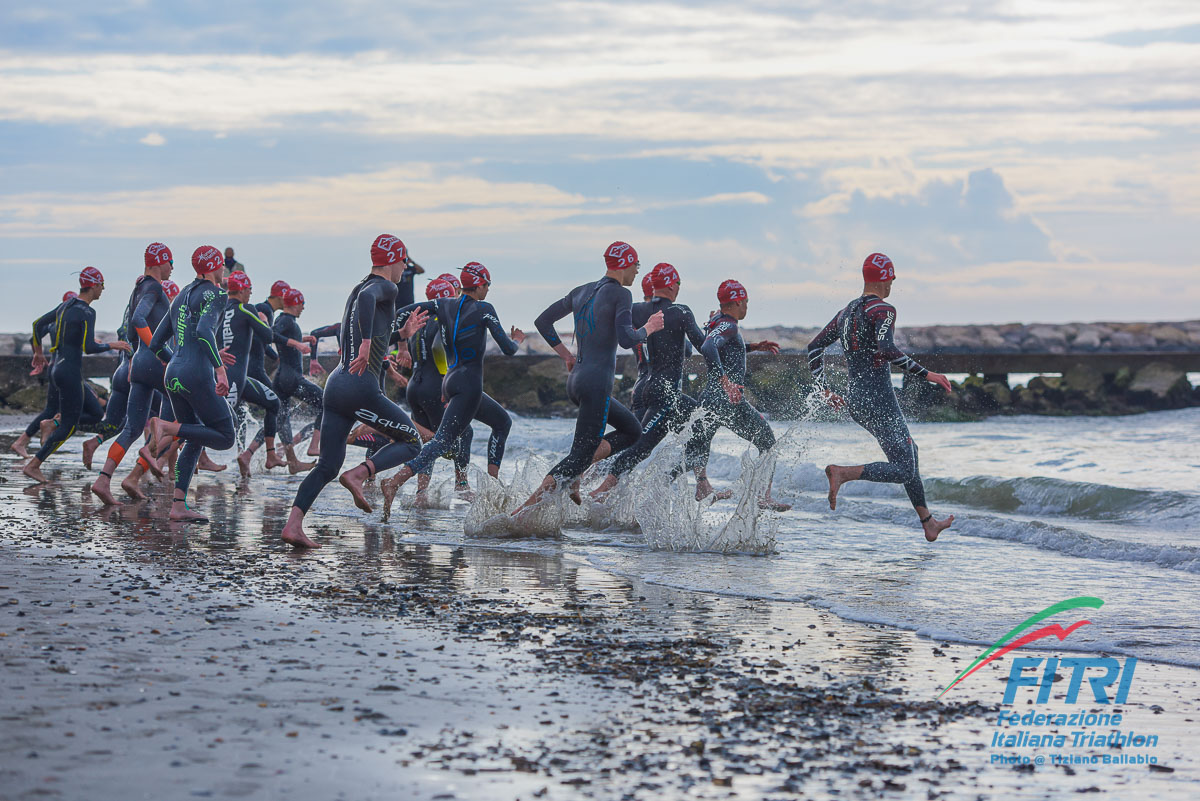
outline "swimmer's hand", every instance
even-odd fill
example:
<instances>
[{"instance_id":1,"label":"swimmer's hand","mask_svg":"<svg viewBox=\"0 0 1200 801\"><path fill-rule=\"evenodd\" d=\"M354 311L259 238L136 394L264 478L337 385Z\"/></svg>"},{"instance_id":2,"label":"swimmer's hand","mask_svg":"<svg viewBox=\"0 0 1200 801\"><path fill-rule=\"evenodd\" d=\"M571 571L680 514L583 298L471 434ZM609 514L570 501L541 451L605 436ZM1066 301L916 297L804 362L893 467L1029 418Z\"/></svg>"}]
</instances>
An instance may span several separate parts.
<instances>
[{"instance_id":1,"label":"swimmer's hand","mask_svg":"<svg viewBox=\"0 0 1200 801\"><path fill-rule=\"evenodd\" d=\"M229 391L229 384L224 364L216 369L216 392L218 396L225 397Z\"/></svg>"},{"instance_id":2,"label":"swimmer's hand","mask_svg":"<svg viewBox=\"0 0 1200 801\"><path fill-rule=\"evenodd\" d=\"M224 365L233 365L236 361L236 356L229 351L227 347L219 351L219 355L222 363L222 370Z\"/></svg>"},{"instance_id":3,"label":"swimmer's hand","mask_svg":"<svg viewBox=\"0 0 1200 801\"><path fill-rule=\"evenodd\" d=\"M409 316L405 324L398 333L400 338L406 340L419 331L423 329L429 317L429 313L422 309L415 309Z\"/></svg>"},{"instance_id":4,"label":"swimmer's hand","mask_svg":"<svg viewBox=\"0 0 1200 801\"><path fill-rule=\"evenodd\" d=\"M309 351L309 347L304 342L290 338L286 341L288 346L303 353Z\"/></svg>"},{"instance_id":5,"label":"swimmer's hand","mask_svg":"<svg viewBox=\"0 0 1200 801\"><path fill-rule=\"evenodd\" d=\"M743 387L733 382L726 376L721 376L721 387L725 392L731 404L739 404L743 399Z\"/></svg>"},{"instance_id":6,"label":"swimmer's hand","mask_svg":"<svg viewBox=\"0 0 1200 801\"><path fill-rule=\"evenodd\" d=\"M829 389L823 389L822 396L825 402L832 408L839 411L845 408L846 403L843 397Z\"/></svg>"},{"instance_id":7,"label":"swimmer's hand","mask_svg":"<svg viewBox=\"0 0 1200 801\"><path fill-rule=\"evenodd\" d=\"M933 372L929 372L926 376L927 380L943 388L947 394L952 394L953 390L948 378L943 374Z\"/></svg>"},{"instance_id":8,"label":"swimmer's hand","mask_svg":"<svg viewBox=\"0 0 1200 801\"><path fill-rule=\"evenodd\" d=\"M776 342L768 340L764 340L755 343L747 344L747 351L765 352L777 355L780 351L780 346Z\"/></svg>"},{"instance_id":9,"label":"swimmer's hand","mask_svg":"<svg viewBox=\"0 0 1200 801\"><path fill-rule=\"evenodd\" d=\"M41 350L37 350L33 355L30 374L32 376L39 375L45 369L48 364L48 361Z\"/></svg>"},{"instance_id":10,"label":"swimmer's hand","mask_svg":"<svg viewBox=\"0 0 1200 801\"><path fill-rule=\"evenodd\" d=\"M371 349L371 339L364 339L360 345L358 354L349 362L348 368L348 372L353 375L360 375L364 374L367 368Z\"/></svg>"},{"instance_id":11,"label":"swimmer's hand","mask_svg":"<svg viewBox=\"0 0 1200 801\"><path fill-rule=\"evenodd\" d=\"M315 358L311 360L309 368L309 374L313 376L318 376L323 375L326 371Z\"/></svg>"},{"instance_id":12,"label":"swimmer's hand","mask_svg":"<svg viewBox=\"0 0 1200 801\"><path fill-rule=\"evenodd\" d=\"M315 336L311 335L304 335L302 338L304 342L311 346L315 346L317 344L317 340Z\"/></svg>"},{"instance_id":13,"label":"swimmer's hand","mask_svg":"<svg viewBox=\"0 0 1200 801\"><path fill-rule=\"evenodd\" d=\"M125 352L131 352L131 347L129 343L122 340L118 340L107 344L109 344L110 349Z\"/></svg>"},{"instance_id":14,"label":"swimmer's hand","mask_svg":"<svg viewBox=\"0 0 1200 801\"><path fill-rule=\"evenodd\" d=\"M387 373L390 378L403 388L407 387L408 383L408 379L397 370L393 360L389 358L385 362Z\"/></svg>"},{"instance_id":15,"label":"swimmer's hand","mask_svg":"<svg viewBox=\"0 0 1200 801\"><path fill-rule=\"evenodd\" d=\"M555 351L565 363L569 374L574 368L576 364L576 360L574 356L567 347L560 342L560 343L554 346Z\"/></svg>"},{"instance_id":16,"label":"swimmer's hand","mask_svg":"<svg viewBox=\"0 0 1200 801\"><path fill-rule=\"evenodd\" d=\"M395 353L392 359L398 369L400 368L407 369L412 367L412 359L410 354L407 349L401 349Z\"/></svg>"},{"instance_id":17,"label":"swimmer's hand","mask_svg":"<svg viewBox=\"0 0 1200 801\"><path fill-rule=\"evenodd\" d=\"M644 326L645 333L648 335L655 333L662 330L664 326L663 312L657 312L649 318Z\"/></svg>"},{"instance_id":18,"label":"swimmer's hand","mask_svg":"<svg viewBox=\"0 0 1200 801\"><path fill-rule=\"evenodd\" d=\"M510 338L518 344L524 343L526 337L525 333L520 329L514 326L510 329Z\"/></svg>"}]
</instances>

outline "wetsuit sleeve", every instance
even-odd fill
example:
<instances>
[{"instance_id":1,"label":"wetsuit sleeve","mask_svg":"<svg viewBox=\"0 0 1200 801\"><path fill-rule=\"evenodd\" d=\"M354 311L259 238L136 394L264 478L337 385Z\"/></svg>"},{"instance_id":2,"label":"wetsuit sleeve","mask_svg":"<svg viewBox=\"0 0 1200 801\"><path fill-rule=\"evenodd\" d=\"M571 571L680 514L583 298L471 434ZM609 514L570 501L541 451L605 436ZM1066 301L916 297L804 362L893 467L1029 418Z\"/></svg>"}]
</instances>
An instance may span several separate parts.
<instances>
[{"instance_id":1,"label":"wetsuit sleeve","mask_svg":"<svg viewBox=\"0 0 1200 801\"><path fill-rule=\"evenodd\" d=\"M201 307L196 330L197 338L205 345L203 349L214 369L222 366L215 333L224 309L223 301L224 293L214 288L205 291L202 299L203 303Z\"/></svg>"},{"instance_id":2,"label":"wetsuit sleeve","mask_svg":"<svg viewBox=\"0 0 1200 801\"><path fill-rule=\"evenodd\" d=\"M152 337L149 320L149 316L159 300L154 291L144 291L130 318L130 324L143 344L149 344Z\"/></svg>"},{"instance_id":3,"label":"wetsuit sleeve","mask_svg":"<svg viewBox=\"0 0 1200 801\"><path fill-rule=\"evenodd\" d=\"M614 322L617 335L618 343L622 348L633 348L637 343L646 341L647 335L644 328L635 329L632 325L632 296L630 291L620 286L614 306Z\"/></svg>"},{"instance_id":4,"label":"wetsuit sleeve","mask_svg":"<svg viewBox=\"0 0 1200 801\"><path fill-rule=\"evenodd\" d=\"M244 314L249 320L249 328L254 338L265 346L269 346L271 342L281 337L276 331L258 316L258 311L239 303L237 308L239 313ZM286 338L281 339L286 343Z\"/></svg>"},{"instance_id":5,"label":"wetsuit sleeve","mask_svg":"<svg viewBox=\"0 0 1200 801\"><path fill-rule=\"evenodd\" d=\"M894 336L896 316L895 309L890 304L880 303L866 311L866 316L875 324L877 352L895 366L917 377L925 377L930 371L918 363L898 348L894 342Z\"/></svg>"},{"instance_id":6,"label":"wetsuit sleeve","mask_svg":"<svg viewBox=\"0 0 1200 801\"><path fill-rule=\"evenodd\" d=\"M480 304L483 320L503 353L510 356L516 353L520 345L510 338L499 321L498 316L493 306L489 303L481 302Z\"/></svg>"},{"instance_id":7,"label":"wetsuit sleeve","mask_svg":"<svg viewBox=\"0 0 1200 801\"><path fill-rule=\"evenodd\" d=\"M95 316L95 311L89 307L84 312L82 321L83 327L83 349L85 353L89 354L106 352L112 349L108 344L97 343L94 338Z\"/></svg>"},{"instance_id":8,"label":"wetsuit sleeve","mask_svg":"<svg viewBox=\"0 0 1200 801\"><path fill-rule=\"evenodd\" d=\"M426 301L408 305L402 308L397 312L393 329L394 332L398 332L407 322L410 316L417 310L422 309L432 315L436 315L437 311L437 306L436 301ZM395 341L399 341L397 336Z\"/></svg>"},{"instance_id":9,"label":"wetsuit sleeve","mask_svg":"<svg viewBox=\"0 0 1200 801\"><path fill-rule=\"evenodd\" d=\"M719 376L723 376L727 373L720 357L720 350L737 331L736 325L728 320L724 320L715 326L705 339L700 349L705 359L709 372Z\"/></svg>"},{"instance_id":10,"label":"wetsuit sleeve","mask_svg":"<svg viewBox=\"0 0 1200 801\"><path fill-rule=\"evenodd\" d=\"M38 346L43 338L52 330L57 315L58 307L56 307L34 321L32 331L31 345Z\"/></svg>"},{"instance_id":11,"label":"wetsuit sleeve","mask_svg":"<svg viewBox=\"0 0 1200 801\"><path fill-rule=\"evenodd\" d=\"M692 345L698 350L702 349L706 337L697 324L693 313L690 308L684 307L680 307L683 314L683 318L682 322L686 336Z\"/></svg>"},{"instance_id":12,"label":"wetsuit sleeve","mask_svg":"<svg viewBox=\"0 0 1200 801\"><path fill-rule=\"evenodd\" d=\"M823 383L823 356L826 348L838 340L839 321L841 314L839 313L829 322L807 346L807 353L809 368L817 383Z\"/></svg>"},{"instance_id":13,"label":"wetsuit sleeve","mask_svg":"<svg viewBox=\"0 0 1200 801\"><path fill-rule=\"evenodd\" d=\"M178 311L175 303L173 303L156 328L148 346L160 361L164 363L169 362L172 354L166 344L171 340L175 329L174 322L177 317Z\"/></svg>"},{"instance_id":14,"label":"wetsuit sleeve","mask_svg":"<svg viewBox=\"0 0 1200 801\"><path fill-rule=\"evenodd\" d=\"M556 347L562 342L555 330L554 324L572 312L572 299L570 294L552 304L539 315L535 321L535 327L541 335L551 347Z\"/></svg>"},{"instance_id":15,"label":"wetsuit sleeve","mask_svg":"<svg viewBox=\"0 0 1200 801\"><path fill-rule=\"evenodd\" d=\"M341 322L313 329L309 334L319 339L334 337L340 339Z\"/></svg>"}]
</instances>

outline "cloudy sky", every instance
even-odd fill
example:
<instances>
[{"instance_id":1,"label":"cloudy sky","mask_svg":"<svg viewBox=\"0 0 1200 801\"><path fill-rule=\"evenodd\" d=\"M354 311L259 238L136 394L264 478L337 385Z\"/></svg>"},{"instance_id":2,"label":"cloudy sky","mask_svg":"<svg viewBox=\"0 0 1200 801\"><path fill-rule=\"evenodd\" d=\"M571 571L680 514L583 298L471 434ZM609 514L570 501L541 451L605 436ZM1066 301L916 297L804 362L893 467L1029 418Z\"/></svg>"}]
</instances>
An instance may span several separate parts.
<instances>
[{"instance_id":1,"label":"cloudy sky","mask_svg":"<svg viewBox=\"0 0 1200 801\"><path fill-rule=\"evenodd\" d=\"M161 239L174 249L180 277L190 278L187 257L198 244L233 245L260 290L281 276L306 292L310 325L337 320L348 287L366 272L371 238L384 231L401 236L416 259L438 272L481 260L494 274L493 298L504 321L531 328L533 316L568 288L601 275L603 247L616 238L633 243L646 266L668 260L684 275L683 301L706 313L720 279L737 276L751 289L751 324L820 325L859 291L861 259L876 249L893 256L900 324L1200 318L1200 6L1195 0L974 2L528 2L147 2L113 1L0 5L0 330L20 330L76 281L71 274L90 263L104 270L111 293L98 304L101 327L114 328L146 243Z\"/></svg>"}]
</instances>

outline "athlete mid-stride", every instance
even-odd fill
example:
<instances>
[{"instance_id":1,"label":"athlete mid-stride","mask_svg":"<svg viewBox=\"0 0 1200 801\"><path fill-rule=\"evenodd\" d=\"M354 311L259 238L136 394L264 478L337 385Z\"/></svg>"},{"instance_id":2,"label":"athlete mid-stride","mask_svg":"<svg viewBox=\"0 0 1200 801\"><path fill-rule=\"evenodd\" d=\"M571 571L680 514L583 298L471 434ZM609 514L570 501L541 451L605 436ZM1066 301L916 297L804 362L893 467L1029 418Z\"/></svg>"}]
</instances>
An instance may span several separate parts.
<instances>
[{"instance_id":1,"label":"athlete mid-stride","mask_svg":"<svg viewBox=\"0 0 1200 801\"><path fill-rule=\"evenodd\" d=\"M231 410L224 398L229 388L227 373L217 345L217 333L225 303L225 294L217 284L224 269L224 257L214 246L201 246L192 254L192 266L198 277L182 290L156 331L149 346L166 366L164 380L176 421L155 420L151 427L156 440L166 436L177 437L184 442L175 467L175 490L169 518L178 521L205 521L205 517L187 507L187 493L203 447L225 450L233 446L235 438ZM167 350L168 341L172 343L172 350Z\"/></svg>"},{"instance_id":2,"label":"athlete mid-stride","mask_svg":"<svg viewBox=\"0 0 1200 801\"><path fill-rule=\"evenodd\" d=\"M664 325L662 330L649 336L645 342L638 345L645 368L645 380L640 376L641 396L639 400L637 384L634 389L636 408L640 399L642 431L634 445L618 454L612 461L608 476L592 494L593 500L600 500L617 485L619 478L649 456L669 432L681 430L698 406L699 402L683 393L683 365L688 341L699 350L704 346L705 336L697 324L690 308L676 302L682 280L675 267L668 263L659 263L649 274L653 299L633 306L633 321L635 325L657 312L663 313Z\"/></svg>"},{"instance_id":3,"label":"athlete mid-stride","mask_svg":"<svg viewBox=\"0 0 1200 801\"><path fill-rule=\"evenodd\" d=\"M125 387L125 398L121 429L110 446L105 463L90 490L106 505L118 505L112 495L110 485L113 474L132 442L141 435L149 416L155 390L162 390L161 365L148 347L154 332L171 305L164 286L173 269L173 255L166 245L157 242L149 244L144 253L144 273L138 280L125 311L122 327L133 352L130 358L123 358L113 377L114 393L119 383ZM147 364L151 367L151 386L134 383L135 363L144 371ZM90 468L93 453L101 442L101 437L84 442L84 463Z\"/></svg>"},{"instance_id":4,"label":"athlete mid-stride","mask_svg":"<svg viewBox=\"0 0 1200 801\"><path fill-rule=\"evenodd\" d=\"M567 383L568 397L580 408L570 453L552 468L539 487L512 515L517 515L538 502L551 490L565 483L577 497L578 491L574 483L591 464L604 439L608 452L615 453L634 443L641 433L641 423L628 409L611 397L615 373L616 347L631 348L664 327L663 315L660 311L652 315L641 329L633 329L631 316L632 296L628 288L636 278L640 264L636 250L629 244L617 241L607 247L604 257L606 273L600 280L577 287L545 310L534 323L538 331L564 361L569 372ZM573 315L578 358L563 345L554 328L555 323L569 314ZM605 438L606 427L611 422L617 431Z\"/></svg>"},{"instance_id":5,"label":"athlete mid-stride","mask_svg":"<svg viewBox=\"0 0 1200 801\"><path fill-rule=\"evenodd\" d=\"M385 503L385 519L390 513L391 504L399 488L413 476L427 471L437 459L457 445L472 419L478 419L493 430L488 449L489 474L497 477L512 420L507 412L483 392L486 339L489 333L505 355L514 355L526 336L515 326L506 334L493 306L485 300L490 288L490 274L485 265L471 261L461 271L462 296L455 298L444 298L406 307L398 312L397 325L403 325L408 315L420 309L436 316L446 357L447 370L441 386L441 395L446 403L435 434L415 458L407 463L392 477L381 482L380 487Z\"/></svg>"},{"instance_id":6,"label":"athlete mid-stride","mask_svg":"<svg viewBox=\"0 0 1200 801\"><path fill-rule=\"evenodd\" d=\"M832 319L807 347L809 366L827 401L835 408L846 408L854 420L876 438L888 461L852 466L829 465L825 469L829 484L828 500L831 509L835 509L839 489L846 482L856 480L902 484L919 518L927 541L932 542L954 521L954 515L937 521L927 507L918 462L918 451L897 400L890 376L892 365L918 378L923 378L951 392L951 385L944 375L929 371L895 346L896 310L884 300L889 296L895 276L894 264L885 254L873 253L864 260L862 269L864 284L862 295L851 302ZM844 398L824 386L823 353L828 346L839 341L844 351L848 365L848 383Z\"/></svg>"},{"instance_id":7,"label":"athlete mid-stride","mask_svg":"<svg viewBox=\"0 0 1200 801\"><path fill-rule=\"evenodd\" d=\"M264 436L267 447L267 468L289 465L293 474L308 468L301 465L290 442L286 443L287 462L276 456L275 434L277 429L277 417L280 411L280 400L273 390L247 374L252 340L265 346L274 342L281 348L289 347L302 352L310 347L303 341L282 336L266 322L265 316L248 304L253 284L246 272L236 271L229 275L226 282L228 298L222 316L219 341L222 352L234 357L227 370L229 381L229 392L227 399L236 414L245 414L245 404L254 404L265 411ZM248 448L238 456L239 469L243 477L250 476L250 462L253 452Z\"/></svg>"},{"instance_id":8,"label":"athlete mid-stride","mask_svg":"<svg viewBox=\"0 0 1200 801\"><path fill-rule=\"evenodd\" d=\"M315 412L314 432L307 453L311 456L317 455L320 449L322 410L322 388L304 378L303 357L308 348L301 350L286 348L279 352L279 363L272 386L281 403L279 426L279 432L285 442L293 443L289 400L294 397ZM286 339L299 340L309 344L315 344L315 338L302 333L298 321L305 308L305 297L297 288L290 288L284 291L282 310L275 318L272 328L277 335Z\"/></svg>"},{"instance_id":9,"label":"athlete mid-stride","mask_svg":"<svg viewBox=\"0 0 1200 801\"><path fill-rule=\"evenodd\" d=\"M30 455L27 449L34 435L39 434L44 441L55 427L53 420L58 413L58 397L52 381L48 381L46 401L43 410L33 418L21 435L9 447L21 459L28 459ZM36 376L53 367L53 361L47 361L42 351L41 342L53 329L59 306L78 296L76 291L67 291L62 297L61 304L40 317L33 323L33 332L30 342L33 354L29 376Z\"/></svg>"},{"instance_id":10,"label":"athlete mid-stride","mask_svg":"<svg viewBox=\"0 0 1200 801\"><path fill-rule=\"evenodd\" d=\"M713 437L720 427L727 427L740 437L755 445L760 454L772 448L776 441L770 426L760 412L745 399L743 393L747 369L747 351L778 353L779 344L769 341L745 343L738 324L748 313L748 292L740 282L729 278L718 287L717 296L721 311L708 322L706 337L701 350L707 365L707 383L700 402L706 413L693 425L693 433L685 449L685 469L694 470L696 477L696 499L701 500L714 492L706 472ZM771 495L771 482L767 483L766 494L758 500L760 507L780 511L789 510L791 505L774 500ZM728 490L715 494L718 499L730 497ZM677 467L673 477L682 471Z\"/></svg>"},{"instance_id":11,"label":"athlete mid-stride","mask_svg":"<svg viewBox=\"0 0 1200 801\"><path fill-rule=\"evenodd\" d=\"M364 422L393 440L356 467L341 475L341 483L350 491L357 506L367 512L372 510L362 491L363 482L380 470L392 468L413 458L420 448L420 436L406 413L385 395L379 385L396 313L397 283L406 267L406 248L400 238L382 233L371 246L372 271L349 293L342 321L342 351L338 366L330 373L324 390L321 449L317 466L301 483L280 538L298 548L320 547L303 530L304 517L320 492L338 473L344 463L348 434L357 422ZM424 326L429 316L421 309L411 314L401 334L406 340Z\"/></svg>"},{"instance_id":12,"label":"athlete mid-stride","mask_svg":"<svg viewBox=\"0 0 1200 801\"><path fill-rule=\"evenodd\" d=\"M129 350L128 343L119 341L108 344L97 343L94 338L96 313L90 304L101 296L104 289L104 278L98 269L89 266L82 270L79 277L80 290L78 296L63 303L56 309L52 349L57 358L50 376L58 393L60 424L42 444L35 456L23 467L23 474L39 483L48 481L40 470L40 465L76 431L88 396L82 376L82 356L86 353L98 353L113 350Z\"/></svg>"}]
</instances>

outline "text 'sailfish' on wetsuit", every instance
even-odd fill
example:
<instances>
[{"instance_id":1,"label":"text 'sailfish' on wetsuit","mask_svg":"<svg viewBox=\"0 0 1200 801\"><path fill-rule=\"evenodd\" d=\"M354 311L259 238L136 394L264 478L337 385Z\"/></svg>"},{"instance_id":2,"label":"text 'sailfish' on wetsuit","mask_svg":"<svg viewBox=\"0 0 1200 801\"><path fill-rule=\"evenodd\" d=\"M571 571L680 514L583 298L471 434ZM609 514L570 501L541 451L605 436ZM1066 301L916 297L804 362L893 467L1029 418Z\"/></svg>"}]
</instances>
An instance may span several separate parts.
<instances>
[{"instance_id":1,"label":"text 'sailfish' on wetsuit","mask_svg":"<svg viewBox=\"0 0 1200 801\"><path fill-rule=\"evenodd\" d=\"M408 339L407 346L412 362L412 374L406 389L406 399L412 411L413 420L421 426L431 431L437 431L441 423L444 407L442 400L442 384L447 368L446 356L440 334L440 325L436 316L431 316L422 331ZM467 425L455 445L454 463L457 470L465 469L469 462L470 448L473 438L473 429ZM393 326L397 333L400 326Z\"/></svg>"},{"instance_id":2,"label":"text 'sailfish' on wetsuit","mask_svg":"<svg viewBox=\"0 0 1200 801\"><path fill-rule=\"evenodd\" d=\"M746 370L746 347L736 319L726 314L719 314L709 322L707 335L701 349L707 365L707 384L700 402L708 413L696 422L686 453L686 468L691 469L703 469L707 465L713 437L720 426L724 425L740 437L750 442L762 453L774 446L775 437L764 417L744 398L737 404L731 403L720 382L723 376L739 386L745 384Z\"/></svg>"},{"instance_id":3,"label":"text 'sailfish' on wetsuit","mask_svg":"<svg viewBox=\"0 0 1200 801\"><path fill-rule=\"evenodd\" d=\"M268 345L273 341L277 341L282 349L286 344L286 339L277 334L258 314L257 310L233 298L227 298L220 327L220 347L235 357L235 363L226 367L230 389L226 401L236 410L242 400L264 408L266 415L263 429L265 437L275 437L280 400L272 389L247 374L252 343L256 341L263 345Z\"/></svg>"},{"instance_id":4,"label":"text 'sailfish' on wetsuit","mask_svg":"<svg viewBox=\"0 0 1200 801\"><path fill-rule=\"evenodd\" d=\"M168 315L158 327L149 346L161 361L168 361L164 374L164 382L176 419L181 425L177 436L185 442L176 463L175 486L186 496L201 450L206 447L221 451L233 446L235 433L229 405L216 391L215 369L221 366L216 336L226 296L218 286L198 277L180 292L171 306Z\"/></svg>"},{"instance_id":5,"label":"text 'sailfish' on wetsuit","mask_svg":"<svg viewBox=\"0 0 1200 801\"><path fill-rule=\"evenodd\" d=\"M115 440L117 448L109 450L109 456L119 463L126 449L142 435L155 403L155 393L165 394L164 380L165 366L150 344L161 330L165 341L171 338L173 320L168 315L170 303L160 282L149 276L144 276L134 293L140 296L130 321L137 333L130 342L134 349L129 372L129 392L124 427ZM143 330L153 331L148 341L142 342ZM166 408L164 419L174 418L168 403Z\"/></svg>"},{"instance_id":6,"label":"text 'sailfish' on wetsuit","mask_svg":"<svg viewBox=\"0 0 1200 801\"><path fill-rule=\"evenodd\" d=\"M303 377L303 353L291 347L279 347L279 364L272 386L281 403L279 430L285 442L292 442L292 432L288 402L293 397L312 408L316 415L313 427L320 428L322 420L322 388ZM304 336L294 315L281 311L274 319L273 328L277 343L289 339L302 340Z\"/></svg>"},{"instance_id":7,"label":"text 'sailfish' on wetsuit","mask_svg":"<svg viewBox=\"0 0 1200 801\"><path fill-rule=\"evenodd\" d=\"M380 275L372 274L361 281L351 292L346 304L342 325L342 353L340 363L329 376L324 390L320 456L317 466L306 476L297 493L294 506L306 513L325 485L334 478L344 462L347 437L355 422L364 422L394 440L370 457L376 472L405 463L417 453L420 441L418 432L402 409L385 396L380 387L380 378L395 315L396 285ZM349 373L349 365L361 350L364 340L370 340L367 368L362 375Z\"/></svg>"},{"instance_id":8,"label":"text 'sailfish' on wetsuit","mask_svg":"<svg viewBox=\"0 0 1200 801\"><path fill-rule=\"evenodd\" d=\"M613 462L609 474L622 475L646 458L671 430L679 430L700 404L683 392L682 384L684 360L688 341L698 349L702 348L706 337L698 326L690 307L657 296L652 301L634 304L632 312L633 325L643 325L654 313L663 312L664 328L650 335L641 346L647 368L642 396L645 409L642 418L642 432L635 444L621 453Z\"/></svg>"},{"instance_id":9,"label":"text 'sailfish' on wetsuit","mask_svg":"<svg viewBox=\"0 0 1200 801\"><path fill-rule=\"evenodd\" d=\"M82 357L84 353L97 353L109 351L111 347L94 341L95 310L80 298L70 298L55 309L52 328L52 350L54 362L50 372L50 379L58 396L57 411L61 416L60 423L51 436L43 443L36 456L41 463L52 454L80 427L96 427L102 416L98 401L84 386L82 371ZM34 335L46 330L45 315L34 324Z\"/></svg>"},{"instance_id":10,"label":"text 'sailfish' on wetsuit","mask_svg":"<svg viewBox=\"0 0 1200 801\"><path fill-rule=\"evenodd\" d=\"M555 323L569 314L573 315L578 360L567 381L568 397L580 408L570 454L551 469L550 475L559 483L576 478L586 470L601 439L608 439L614 454L628 447L641 435L641 425L635 416L611 396L615 372L616 347L630 348L646 339L645 331L633 328L631 315L632 299L630 291L611 277L606 276L598 281L576 287L566 296L548 307L534 322L538 331L552 347L562 343L554 328ZM617 431L604 438L606 426L610 421Z\"/></svg>"},{"instance_id":11,"label":"text 'sailfish' on wetsuit","mask_svg":"<svg viewBox=\"0 0 1200 801\"><path fill-rule=\"evenodd\" d=\"M441 395L447 402L434 436L408 465L416 473L427 471L436 459L453 448L474 417L492 429L489 445L489 464L500 465L512 418L494 401L483 393L483 366L488 332L506 356L514 354L519 346L505 333L492 304L464 295L457 298L445 298L411 305L399 311L395 326L402 327L410 314L417 309L423 309L436 317L447 361L447 370L441 386Z\"/></svg>"},{"instance_id":12,"label":"text 'sailfish' on wetsuit","mask_svg":"<svg viewBox=\"0 0 1200 801\"><path fill-rule=\"evenodd\" d=\"M848 382L845 398L851 417L876 438L888 461L865 464L861 478L868 481L903 484L913 506L925 507L925 499L919 470L917 446L912 439L891 382L890 367L894 365L917 377L925 377L929 371L900 350L894 343L896 312L893 306L871 293L855 299L833 318L807 347L809 366L818 384L824 384L823 355L827 347L840 340L848 365Z\"/></svg>"}]
</instances>

